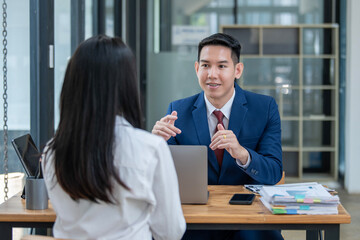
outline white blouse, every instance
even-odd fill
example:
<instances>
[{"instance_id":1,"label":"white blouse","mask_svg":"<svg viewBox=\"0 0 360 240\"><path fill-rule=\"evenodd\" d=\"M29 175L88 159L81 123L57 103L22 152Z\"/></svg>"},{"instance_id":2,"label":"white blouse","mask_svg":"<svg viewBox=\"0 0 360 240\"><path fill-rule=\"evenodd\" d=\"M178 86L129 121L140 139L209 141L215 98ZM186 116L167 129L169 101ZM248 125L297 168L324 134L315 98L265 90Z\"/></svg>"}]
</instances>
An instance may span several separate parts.
<instances>
[{"instance_id":1,"label":"white blouse","mask_svg":"<svg viewBox=\"0 0 360 240\"><path fill-rule=\"evenodd\" d=\"M170 151L166 143L162 138L133 127L122 117L116 117L114 152L114 163L119 173L120 178L132 191L125 190L119 183L114 190L114 195L120 204L96 203L86 200L73 201L63 190L57 182L54 167L54 156L50 151L43 158L43 171L49 197L57 216L53 231L55 237L60 238L83 239L129 239L133 240L156 239L180 239L185 231L186 225L183 214L180 201L177 176Z\"/></svg>"}]
</instances>

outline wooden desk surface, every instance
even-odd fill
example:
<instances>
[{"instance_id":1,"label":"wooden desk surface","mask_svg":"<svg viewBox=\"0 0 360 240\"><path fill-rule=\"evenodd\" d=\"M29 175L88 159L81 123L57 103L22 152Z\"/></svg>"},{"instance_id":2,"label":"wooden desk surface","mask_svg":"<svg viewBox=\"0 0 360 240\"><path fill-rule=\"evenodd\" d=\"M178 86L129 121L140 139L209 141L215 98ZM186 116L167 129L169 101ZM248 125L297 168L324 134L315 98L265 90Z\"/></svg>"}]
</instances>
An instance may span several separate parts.
<instances>
[{"instance_id":1,"label":"wooden desk surface","mask_svg":"<svg viewBox=\"0 0 360 240\"><path fill-rule=\"evenodd\" d=\"M243 193L250 192L242 186L209 186L209 200L207 205L182 205L183 211L187 223L219 223L230 224L234 223L241 224L324 224L343 224L351 222L351 217L348 212L344 209L342 205L338 206L339 211L339 215L274 215L267 209L262 204L257 196L252 205L230 205L228 202L234 193ZM4 203L0 205L0 222L54 222L56 218L55 212L49 202L49 209L43 210L27 210L25 207L25 200L21 199L19 193Z\"/></svg>"},{"instance_id":2,"label":"wooden desk surface","mask_svg":"<svg viewBox=\"0 0 360 240\"><path fill-rule=\"evenodd\" d=\"M12 197L7 201L0 205L0 222L12 222L10 221L17 222L54 222L56 218L56 215L54 211L50 202L49 203L49 208L44 210L27 210L25 206L25 200L21 198L21 191L19 193Z\"/></svg>"},{"instance_id":3,"label":"wooden desk surface","mask_svg":"<svg viewBox=\"0 0 360 240\"><path fill-rule=\"evenodd\" d=\"M251 193L242 186L218 186L214 185L208 187L209 191L209 199L207 205L182 205L185 218L187 223L204 223L245 224L304 224L308 223L315 224L342 224L351 222L351 217L348 212L344 209L342 205L338 205L339 215L273 215L261 202L258 195L255 199L252 205L230 205L228 202L234 193Z\"/></svg>"}]
</instances>

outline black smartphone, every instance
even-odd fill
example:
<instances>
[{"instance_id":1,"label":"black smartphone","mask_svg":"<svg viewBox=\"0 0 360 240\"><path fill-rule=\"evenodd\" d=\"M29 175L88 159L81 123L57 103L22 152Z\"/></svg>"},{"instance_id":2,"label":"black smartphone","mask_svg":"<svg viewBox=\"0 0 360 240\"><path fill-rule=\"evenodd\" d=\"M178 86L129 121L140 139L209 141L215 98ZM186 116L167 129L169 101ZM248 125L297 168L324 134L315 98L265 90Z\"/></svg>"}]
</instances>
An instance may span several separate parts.
<instances>
[{"instance_id":1,"label":"black smartphone","mask_svg":"<svg viewBox=\"0 0 360 240\"><path fill-rule=\"evenodd\" d=\"M229 203L232 204L244 205L248 205L252 204L253 201L255 197L255 194L234 194L230 200Z\"/></svg>"}]
</instances>

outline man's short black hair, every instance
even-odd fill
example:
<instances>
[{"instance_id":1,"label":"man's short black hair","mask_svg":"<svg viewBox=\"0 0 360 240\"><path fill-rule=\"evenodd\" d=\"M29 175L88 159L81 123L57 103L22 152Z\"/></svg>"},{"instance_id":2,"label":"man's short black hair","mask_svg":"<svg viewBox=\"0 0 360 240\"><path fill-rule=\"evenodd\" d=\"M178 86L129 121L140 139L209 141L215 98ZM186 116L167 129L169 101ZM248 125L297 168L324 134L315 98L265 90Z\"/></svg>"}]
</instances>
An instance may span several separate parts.
<instances>
[{"instance_id":1,"label":"man's short black hair","mask_svg":"<svg viewBox=\"0 0 360 240\"><path fill-rule=\"evenodd\" d=\"M221 33L217 33L205 38L199 43L198 48L198 61L200 61L200 55L202 48L208 45L218 45L230 48L231 50L231 57L233 61L234 65L238 63L240 58L241 45L240 44L235 38L227 34Z\"/></svg>"}]
</instances>

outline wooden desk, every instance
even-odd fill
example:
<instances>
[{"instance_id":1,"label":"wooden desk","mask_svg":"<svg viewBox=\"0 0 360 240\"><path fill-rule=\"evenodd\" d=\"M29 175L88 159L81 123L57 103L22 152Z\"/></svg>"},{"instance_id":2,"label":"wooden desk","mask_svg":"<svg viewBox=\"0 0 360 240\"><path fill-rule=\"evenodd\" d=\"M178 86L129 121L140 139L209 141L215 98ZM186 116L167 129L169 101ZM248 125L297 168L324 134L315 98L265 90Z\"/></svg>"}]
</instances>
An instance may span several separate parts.
<instances>
[{"instance_id":1,"label":"wooden desk","mask_svg":"<svg viewBox=\"0 0 360 240\"><path fill-rule=\"evenodd\" d=\"M18 227L33 228L52 228L56 218L56 215L49 201L49 208L45 210L27 210L25 206L25 200L21 198L21 192L12 197L7 201L0 205L0 239L12 239L12 228Z\"/></svg>"},{"instance_id":2,"label":"wooden desk","mask_svg":"<svg viewBox=\"0 0 360 240\"><path fill-rule=\"evenodd\" d=\"M187 225L187 229L208 229L217 230L221 229L234 230L244 229L253 230L268 230L272 229L293 230L306 230L307 239L318 239L318 230L325 230L325 239L331 240L340 238L339 233L340 224L351 223L351 217L341 204L338 208L339 215L273 215L261 202L258 195L252 205L230 205L228 202L234 193L250 193L242 186L209 186L209 200L207 205L183 205L183 210Z\"/></svg>"},{"instance_id":3,"label":"wooden desk","mask_svg":"<svg viewBox=\"0 0 360 240\"><path fill-rule=\"evenodd\" d=\"M339 232L340 224L351 223L351 218L342 205L339 205L339 215L272 215L263 205L257 196L252 205L230 205L228 202L234 193L249 192L242 186L209 186L209 200L207 205L183 205L183 210L187 225L187 229L205 229L214 230L225 229L229 230L248 229L258 230L261 229L307 230L307 239L318 239L318 230L325 230L325 239L330 240L339 239ZM0 205L0 227L1 239L12 239L12 227L52 227L56 217L51 205L49 203L49 209L43 210L26 210L24 200L20 198L20 193Z\"/></svg>"}]
</instances>

